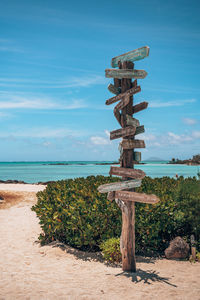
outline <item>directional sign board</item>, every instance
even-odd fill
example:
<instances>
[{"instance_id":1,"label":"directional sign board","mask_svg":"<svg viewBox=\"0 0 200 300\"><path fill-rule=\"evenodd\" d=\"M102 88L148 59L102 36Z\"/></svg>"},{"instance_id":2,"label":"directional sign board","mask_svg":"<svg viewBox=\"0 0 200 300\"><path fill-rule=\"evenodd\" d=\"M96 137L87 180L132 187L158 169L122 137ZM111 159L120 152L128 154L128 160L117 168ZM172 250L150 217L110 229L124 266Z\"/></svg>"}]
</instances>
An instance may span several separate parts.
<instances>
[{"instance_id":1,"label":"directional sign board","mask_svg":"<svg viewBox=\"0 0 200 300\"><path fill-rule=\"evenodd\" d=\"M144 125L140 125L142 126L139 126L136 128L135 135L137 135L145 132Z\"/></svg>"},{"instance_id":2,"label":"directional sign board","mask_svg":"<svg viewBox=\"0 0 200 300\"><path fill-rule=\"evenodd\" d=\"M129 126L130 125L131 126L138 127L140 125L138 120L134 118L127 114L126 117L126 125Z\"/></svg>"},{"instance_id":3,"label":"directional sign board","mask_svg":"<svg viewBox=\"0 0 200 300\"><path fill-rule=\"evenodd\" d=\"M108 86L108 90L112 93L116 95L120 94L121 90L121 89L116 87L112 84L109 84Z\"/></svg>"},{"instance_id":4,"label":"directional sign board","mask_svg":"<svg viewBox=\"0 0 200 300\"><path fill-rule=\"evenodd\" d=\"M159 202L159 198L155 195L151 194L152 195L141 193L132 192L126 191L116 191L115 194L115 198L120 199L124 201L130 201L139 202L143 203L154 204L158 202Z\"/></svg>"},{"instance_id":5,"label":"directional sign board","mask_svg":"<svg viewBox=\"0 0 200 300\"><path fill-rule=\"evenodd\" d=\"M141 160L141 152L139 152L135 151L134 153L133 151L133 161L138 162L142 161Z\"/></svg>"},{"instance_id":6,"label":"directional sign board","mask_svg":"<svg viewBox=\"0 0 200 300\"><path fill-rule=\"evenodd\" d=\"M113 58L112 57L111 65L113 68L118 67L118 63L119 61L121 62L126 61L130 61L134 62L135 61L140 60L148 56L149 54L149 48L148 46L144 46L144 47L139 48L126 53Z\"/></svg>"},{"instance_id":7,"label":"directional sign board","mask_svg":"<svg viewBox=\"0 0 200 300\"><path fill-rule=\"evenodd\" d=\"M124 139L122 142L122 148L124 149L128 149L141 148L145 148L145 144L143 140L134 140Z\"/></svg>"},{"instance_id":8,"label":"directional sign board","mask_svg":"<svg viewBox=\"0 0 200 300\"><path fill-rule=\"evenodd\" d=\"M110 175L114 175L128 177L136 179L140 179L144 178L146 174L141 170L137 169L126 168L120 167L114 167L112 166L110 170Z\"/></svg>"},{"instance_id":9,"label":"directional sign board","mask_svg":"<svg viewBox=\"0 0 200 300\"><path fill-rule=\"evenodd\" d=\"M136 127L130 126L126 127L121 129L115 130L111 132L110 133L110 140L111 140L123 137L134 135L136 130Z\"/></svg>"},{"instance_id":10,"label":"directional sign board","mask_svg":"<svg viewBox=\"0 0 200 300\"><path fill-rule=\"evenodd\" d=\"M140 86L135 86L137 87L134 87L130 89L123 93L118 94L118 95L111 98L107 100L106 101L106 105L109 105L118 101L121 99L126 96L130 96L137 93L141 91L141 90Z\"/></svg>"},{"instance_id":11,"label":"directional sign board","mask_svg":"<svg viewBox=\"0 0 200 300\"><path fill-rule=\"evenodd\" d=\"M147 72L145 70L141 70L119 69L106 69L105 72L105 76L108 78L130 78L128 79L134 78L139 79L143 79L147 76Z\"/></svg>"},{"instance_id":12,"label":"directional sign board","mask_svg":"<svg viewBox=\"0 0 200 300\"><path fill-rule=\"evenodd\" d=\"M132 112L133 114L138 112L142 110L147 108L148 104L148 102L144 102L140 103L136 105L135 104L132 108Z\"/></svg>"},{"instance_id":13,"label":"directional sign board","mask_svg":"<svg viewBox=\"0 0 200 300\"><path fill-rule=\"evenodd\" d=\"M130 189L138 187L141 185L141 180L131 180L127 181L117 182L101 185L98 187L98 191L101 193L105 193L113 191L117 191L126 189Z\"/></svg>"}]
</instances>

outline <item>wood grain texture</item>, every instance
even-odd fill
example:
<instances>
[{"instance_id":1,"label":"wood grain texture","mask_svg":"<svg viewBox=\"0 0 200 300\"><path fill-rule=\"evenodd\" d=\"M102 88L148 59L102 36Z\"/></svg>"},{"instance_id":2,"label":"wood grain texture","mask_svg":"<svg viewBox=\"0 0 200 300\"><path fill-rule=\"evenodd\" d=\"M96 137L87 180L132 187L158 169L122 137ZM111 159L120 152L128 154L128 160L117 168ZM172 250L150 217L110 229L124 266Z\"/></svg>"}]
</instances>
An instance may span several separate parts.
<instances>
[{"instance_id":1,"label":"wood grain texture","mask_svg":"<svg viewBox=\"0 0 200 300\"><path fill-rule=\"evenodd\" d=\"M141 186L141 180L129 180L127 181L117 182L101 185L98 187L98 191L101 193L107 193L107 192L123 190L135 188Z\"/></svg>"},{"instance_id":2,"label":"wood grain texture","mask_svg":"<svg viewBox=\"0 0 200 300\"><path fill-rule=\"evenodd\" d=\"M146 174L141 170L140 169L136 169L120 167L114 167L112 165L109 173L111 175L115 175L129 178L140 179L144 178ZM131 154L133 157L132 153L131 151Z\"/></svg>"},{"instance_id":3,"label":"wood grain texture","mask_svg":"<svg viewBox=\"0 0 200 300\"><path fill-rule=\"evenodd\" d=\"M142 102L138 104L133 106L132 111L133 114L145 109L148 107L148 102Z\"/></svg>"},{"instance_id":4,"label":"wood grain texture","mask_svg":"<svg viewBox=\"0 0 200 300\"><path fill-rule=\"evenodd\" d=\"M110 132L110 140L116 139L118 138L130 136L135 134L136 128L137 127L130 126L126 126L128 127L116 130Z\"/></svg>"},{"instance_id":5,"label":"wood grain texture","mask_svg":"<svg viewBox=\"0 0 200 300\"><path fill-rule=\"evenodd\" d=\"M130 96L137 93L141 91L141 87L139 86L135 86L137 87L133 87L128 90L125 92L123 92L119 94L118 95L111 98L107 100L106 99L106 103L105 101L106 105L109 105L118 101L124 97L126 96Z\"/></svg>"},{"instance_id":6,"label":"wood grain texture","mask_svg":"<svg viewBox=\"0 0 200 300\"><path fill-rule=\"evenodd\" d=\"M116 191L115 194L115 198L119 198L124 201L130 201L143 203L154 204L159 202L159 198L155 195L152 194L150 195L142 193L131 192L127 191Z\"/></svg>"},{"instance_id":7,"label":"wood grain texture","mask_svg":"<svg viewBox=\"0 0 200 300\"><path fill-rule=\"evenodd\" d=\"M122 148L124 149L128 149L141 148L145 148L145 144L143 140L137 140L123 139L122 144Z\"/></svg>"},{"instance_id":8,"label":"wood grain texture","mask_svg":"<svg viewBox=\"0 0 200 300\"><path fill-rule=\"evenodd\" d=\"M121 93L121 89L116 87L112 84L109 84L108 86L108 90L112 93L116 95L117 95Z\"/></svg>"},{"instance_id":9,"label":"wood grain texture","mask_svg":"<svg viewBox=\"0 0 200 300\"><path fill-rule=\"evenodd\" d=\"M133 62L139 60L140 60L148 56L149 54L149 50L150 50L148 46L144 46L144 47L139 48L128 52L118 56L114 57L111 61L111 65L113 68L118 67L118 63L121 62L121 63L125 61L129 61Z\"/></svg>"},{"instance_id":10,"label":"wood grain texture","mask_svg":"<svg viewBox=\"0 0 200 300\"><path fill-rule=\"evenodd\" d=\"M115 199L115 201L119 207L126 216L128 216L128 208L126 204L121 200L119 199Z\"/></svg>"},{"instance_id":11,"label":"wood grain texture","mask_svg":"<svg viewBox=\"0 0 200 300\"><path fill-rule=\"evenodd\" d=\"M139 79L143 79L149 74L144 70L135 70L117 69L106 69L105 72L105 77L110 78L117 78L122 79L126 78L129 79L134 78Z\"/></svg>"}]
</instances>

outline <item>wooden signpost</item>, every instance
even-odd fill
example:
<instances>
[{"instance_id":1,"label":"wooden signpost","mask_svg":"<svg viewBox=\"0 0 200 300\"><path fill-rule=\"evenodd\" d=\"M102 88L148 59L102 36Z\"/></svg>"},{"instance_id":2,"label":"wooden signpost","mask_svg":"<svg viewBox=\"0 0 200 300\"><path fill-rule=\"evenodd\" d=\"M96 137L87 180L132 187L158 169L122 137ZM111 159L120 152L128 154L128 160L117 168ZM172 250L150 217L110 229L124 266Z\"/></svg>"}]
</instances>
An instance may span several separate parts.
<instances>
[{"instance_id":1,"label":"wooden signpost","mask_svg":"<svg viewBox=\"0 0 200 300\"><path fill-rule=\"evenodd\" d=\"M109 84L108 88L115 96L105 101L107 106L118 101L121 101L114 107L114 115L122 128L110 132L110 139L122 138L122 141L119 146L120 154L120 167L111 167L110 171L110 175L122 176L122 182L117 182L99 186L98 190L102 193L108 193L107 198L111 201L115 199L115 201L122 211L122 229L120 241L120 247L122 255L122 265L123 271L127 271L136 272L135 247L135 202L152 204L156 204L159 200L157 196L140 193L136 193L133 189L140 186L142 178L144 178L145 174L142 170L134 169L134 163L141 161L141 153L133 150L136 148L144 148L145 144L143 140L135 139L135 136L144 132L144 126L139 124L138 120L132 117L133 114L138 112L147 108L148 104L146 101L133 106L133 95L141 91L141 87L137 85L137 79L141 79L146 77L147 72L143 70L135 70L133 62L144 58L149 55L149 47L146 46L141 48L131 51L113 58L111 64L112 68L119 67L119 69L105 69L106 77L110 78L114 78L114 84ZM133 81L132 83L132 78L137 78Z\"/></svg>"}]
</instances>

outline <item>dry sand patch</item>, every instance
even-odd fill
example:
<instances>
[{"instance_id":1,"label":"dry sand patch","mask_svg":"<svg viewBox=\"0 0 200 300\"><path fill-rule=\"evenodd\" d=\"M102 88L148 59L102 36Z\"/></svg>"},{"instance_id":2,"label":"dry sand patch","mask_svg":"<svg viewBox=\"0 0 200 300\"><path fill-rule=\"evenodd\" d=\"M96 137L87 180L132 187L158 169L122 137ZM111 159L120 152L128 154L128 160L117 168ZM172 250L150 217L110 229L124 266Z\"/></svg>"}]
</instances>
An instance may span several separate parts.
<instances>
[{"instance_id":1,"label":"dry sand patch","mask_svg":"<svg viewBox=\"0 0 200 300\"><path fill-rule=\"evenodd\" d=\"M163 259L157 259L137 257L137 273L126 273L122 272L121 267L116 267L108 266L89 254L67 247L62 249L53 245L41 247L36 241L41 230L36 214L31 210L31 206L35 203L36 198L31 191L30 193L24 192L22 202L17 202L14 206L0 210L0 234L1 238L0 249L0 299L10 300L11 299L18 299L22 300L27 299L72 299L128 299L186 299L200 300L200 263L192 264L187 261L174 261Z\"/></svg>"}]
</instances>

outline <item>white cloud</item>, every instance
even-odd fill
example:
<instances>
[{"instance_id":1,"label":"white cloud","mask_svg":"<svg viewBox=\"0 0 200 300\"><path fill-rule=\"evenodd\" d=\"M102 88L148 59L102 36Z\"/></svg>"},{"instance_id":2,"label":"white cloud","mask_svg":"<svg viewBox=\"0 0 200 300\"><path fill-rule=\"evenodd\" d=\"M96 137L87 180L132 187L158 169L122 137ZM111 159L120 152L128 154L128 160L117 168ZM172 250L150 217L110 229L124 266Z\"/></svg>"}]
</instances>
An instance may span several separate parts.
<instances>
[{"instance_id":1,"label":"white cloud","mask_svg":"<svg viewBox=\"0 0 200 300\"><path fill-rule=\"evenodd\" d=\"M192 133L192 137L195 139L199 139L200 137L200 131L195 131L193 132Z\"/></svg>"},{"instance_id":2,"label":"white cloud","mask_svg":"<svg viewBox=\"0 0 200 300\"><path fill-rule=\"evenodd\" d=\"M196 99L187 99L185 100L181 100L167 101L159 102L161 101L153 102L155 101L149 102L149 107L154 108L168 107L183 106L186 104L192 103L196 102Z\"/></svg>"},{"instance_id":3,"label":"white cloud","mask_svg":"<svg viewBox=\"0 0 200 300\"><path fill-rule=\"evenodd\" d=\"M188 125L193 125L197 123L197 120L196 119L188 118L183 118L183 122Z\"/></svg>"},{"instance_id":4,"label":"white cloud","mask_svg":"<svg viewBox=\"0 0 200 300\"><path fill-rule=\"evenodd\" d=\"M170 144L180 144L186 142L192 141L192 137L191 136L182 134L183 135L178 135L171 132L168 132L168 140Z\"/></svg>"},{"instance_id":5,"label":"white cloud","mask_svg":"<svg viewBox=\"0 0 200 300\"><path fill-rule=\"evenodd\" d=\"M69 103L58 103L57 101L43 97L24 97L13 95L14 96L10 95L9 96L5 95L1 95L0 100L0 109L64 109L66 110L83 108L87 106L85 104L83 99L71 99L67 101ZM2 102L1 99L5 99Z\"/></svg>"}]
</instances>

